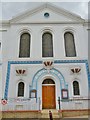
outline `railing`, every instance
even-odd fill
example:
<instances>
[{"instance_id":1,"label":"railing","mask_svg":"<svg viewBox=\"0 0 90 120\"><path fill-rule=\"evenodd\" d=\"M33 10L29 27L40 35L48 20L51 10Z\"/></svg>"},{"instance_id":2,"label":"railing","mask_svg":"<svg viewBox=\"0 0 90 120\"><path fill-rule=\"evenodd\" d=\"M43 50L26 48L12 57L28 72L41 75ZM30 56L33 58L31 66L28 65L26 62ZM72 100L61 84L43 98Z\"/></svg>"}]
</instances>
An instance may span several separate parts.
<instances>
[{"instance_id":1,"label":"railing","mask_svg":"<svg viewBox=\"0 0 90 120\"><path fill-rule=\"evenodd\" d=\"M21 110L23 110L21 111L26 110L39 110L40 108L40 98L35 99L37 98L10 98L8 99L6 104L2 104L2 110L5 111L13 111L18 110L16 111Z\"/></svg>"}]
</instances>

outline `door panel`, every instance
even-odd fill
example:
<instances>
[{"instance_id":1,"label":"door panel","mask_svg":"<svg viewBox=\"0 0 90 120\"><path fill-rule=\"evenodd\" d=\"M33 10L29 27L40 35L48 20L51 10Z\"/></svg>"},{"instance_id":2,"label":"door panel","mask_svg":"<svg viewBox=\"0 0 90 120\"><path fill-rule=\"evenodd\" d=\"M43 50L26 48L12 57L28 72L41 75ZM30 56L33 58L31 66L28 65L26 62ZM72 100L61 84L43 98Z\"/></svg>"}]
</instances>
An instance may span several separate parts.
<instances>
[{"instance_id":1,"label":"door panel","mask_svg":"<svg viewBox=\"0 0 90 120\"><path fill-rule=\"evenodd\" d=\"M56 108L55 101L55 86L42 86L42 108L47 109L55 109Z\"/></svg>"}]
</instances>

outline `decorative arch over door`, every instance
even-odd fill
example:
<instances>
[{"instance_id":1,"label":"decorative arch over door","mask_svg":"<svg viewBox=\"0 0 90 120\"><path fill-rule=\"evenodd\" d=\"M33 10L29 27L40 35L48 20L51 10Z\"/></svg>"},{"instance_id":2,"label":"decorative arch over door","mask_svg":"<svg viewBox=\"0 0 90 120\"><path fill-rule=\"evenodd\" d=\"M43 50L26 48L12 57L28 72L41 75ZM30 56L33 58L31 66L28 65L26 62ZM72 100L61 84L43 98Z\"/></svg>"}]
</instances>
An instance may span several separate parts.
<instances>
[{"instance_id":1,"label":"decorative arch over door","mask_svg":"<svg viewBox=\"0 0 90 120\"><path fill-rule=\"evenodd\" d=\"M41 69L38 71L37 72L34 76L32 82L32 89L36 89L37 91L37 86L38 80L44 76L50 74L48 75L52 75L55 76L58 80L59 78L60 84L60 88L63 89L68 89L68 85L65 80L64 77L60 71L54 68L50 69L49 73L48 74L48 69L47 71L44 67L43 69Z\"/></svg>"}]
</instances>

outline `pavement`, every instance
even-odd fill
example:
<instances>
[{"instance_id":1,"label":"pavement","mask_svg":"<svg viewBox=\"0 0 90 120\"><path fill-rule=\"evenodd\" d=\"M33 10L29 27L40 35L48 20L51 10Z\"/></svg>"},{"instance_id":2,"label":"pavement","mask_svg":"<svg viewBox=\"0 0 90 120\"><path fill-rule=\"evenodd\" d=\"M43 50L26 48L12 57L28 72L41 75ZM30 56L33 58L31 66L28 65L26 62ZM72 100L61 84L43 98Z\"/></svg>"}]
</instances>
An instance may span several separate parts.
<instances>
[{"instance_id":1,"label":"pavement","mask_svg":"<svg viewBox=\"0 0 90 120\"><path fill-rule=\"evenodd\" d=\"M53 120L90 120L90 118L87 117L87 116L83 116L78 118L78 117L75 118L74 116L73 118L55 118ZM50 120L49 118L41 118L41 119L40 118L34 119L34 118L7 118L5 119L4 117L3 119L0 120ZM86 118L87 117L87 118Z\"/></svg>"},{"instance_id":2,"label":"pavement","mask_svg":"<svg viewBox=\"0 0 90 120\"><path fill-rule=\"evenodd\" d=\"M67 118L59 119L61 118L56 118L52 120L90 120L87 118ZM51 120L46 118L36 119L31 119L33 118L27 119L23 119L25 118L20 119L16 118L17 119L11 118L13 119L0 119L3 120Z\"/></svg>"},{"instance_id":3,"label":"pavement","mask_svg":"<svg viewBox=\"0 0 90 120\"><path fill-rule=\"evenodd\" d=\"M61 120L90 120L90 116L78 116L74 117L70 117L64 118Z\"/></svg>"},{"instance_id":4,"label":"pavement","mask_svg":"<svg viewBox=\"0 0 90 120\"><path fill-rule=\"evenodd\" d=\"M76 116L74 117L65 117L68 118L89 118L90 116Z\"/></svg>"},{"instance_id":5,"label":"pavement","mask_svg":"<svg viewBox=\"0 0 90 120\"><path fill-rule=\"evenodd\" d=\"M55 118L52 120L90 120L90 116L76 116L78 117L73 117L61 118ZM0 120L51 120L48 118L3 118Z\"/></svg>"}]
</instances>

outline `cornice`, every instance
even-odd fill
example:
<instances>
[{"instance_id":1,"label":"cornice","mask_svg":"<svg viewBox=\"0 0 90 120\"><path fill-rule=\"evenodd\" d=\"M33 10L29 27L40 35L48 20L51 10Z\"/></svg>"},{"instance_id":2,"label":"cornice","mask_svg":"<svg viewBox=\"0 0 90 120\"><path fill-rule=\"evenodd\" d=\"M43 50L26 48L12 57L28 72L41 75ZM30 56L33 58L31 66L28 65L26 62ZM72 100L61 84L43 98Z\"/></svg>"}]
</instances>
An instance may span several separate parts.
<instances>
[{"instance_id":1,"label":"cornice","mask_svg":"<svg viewBox=\"0 0 90 120\"><path fill-rule=\"evenodd\" d=\"M60 21L62 22L27 22L19 23L21 22L13 23L9 23L12 25L18 25L31 24L50 24L48 25L53 24L84 24L84 22L66 22Z\"/></svg>"},{"instance_id":2,"label":"cornice","mask_svg":"<svg viewBox=\"0 0 90 120\"><path fill-rule=\"evenodd\" d=\"M84 22L84 19L83 19L79 16L64 9L56 7L56 6L49 3L46 3L32 10L28 10L20 14L19 14L11 19L10 22L11 23L17 22L22 19L30 15L31 16L39 12L40 11L41 11L48 8L48 9L53 10L51 11L58 13L56 14L61 14L67 17L73 19L71 20L75 20L79 22Z\"/></svg>"},{"instance_id":3,"label":"cornice","mask_svg":"<svg viewBox=\"0 0 90 120\"><path fill-rule=\"evenodd\" d=\"M0 20L0 26L5 26L10 25L10 21L8 20Z\"/></svg>"}]
</instances>

